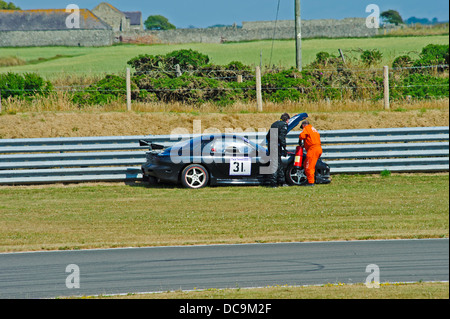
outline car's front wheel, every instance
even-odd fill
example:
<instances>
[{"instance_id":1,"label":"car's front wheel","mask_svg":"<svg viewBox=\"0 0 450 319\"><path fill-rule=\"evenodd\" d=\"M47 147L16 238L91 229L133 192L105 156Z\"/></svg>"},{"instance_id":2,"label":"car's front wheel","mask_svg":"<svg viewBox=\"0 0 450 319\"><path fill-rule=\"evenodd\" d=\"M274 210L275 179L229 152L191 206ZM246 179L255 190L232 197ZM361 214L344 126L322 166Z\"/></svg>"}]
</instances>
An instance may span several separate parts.
<instances>
[{"instance_id":1,"label":"car's front wheel","mask_svg":"<svg viewBox=\"0 0 450 319\"><path fill-rule=\"evenodd\" d=\"M300 168L293 165L290 165L286 172L286 182L290 185L303 185L308 182L307 181L307 176L306 176L304 168Z\"/></svg>"},{"instance_id":2,"label":"car's front wheel","mask_svg":"<svg viewBox=\"0 0 450 319\"><path fill-rule=\"evenodd\" d=\"M208 183L209 177L207 170L201 165L193 164L186 167L183 171L181 175L181 182L184 187L188 188L197 189L205 187Z\"/></svg>"}]
</instances>

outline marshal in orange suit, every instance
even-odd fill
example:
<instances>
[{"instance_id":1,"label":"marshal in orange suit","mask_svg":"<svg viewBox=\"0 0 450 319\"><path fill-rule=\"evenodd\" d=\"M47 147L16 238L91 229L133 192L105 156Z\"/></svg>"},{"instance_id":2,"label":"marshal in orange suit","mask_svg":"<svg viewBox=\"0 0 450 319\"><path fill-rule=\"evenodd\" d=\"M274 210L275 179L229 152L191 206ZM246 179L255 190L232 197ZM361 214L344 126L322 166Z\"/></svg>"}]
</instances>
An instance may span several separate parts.
<instances>
[{"instance_id":1,"label":"marshal in orange suit","mask_svg":"<svg viewBox=\"0 0 450 319\"><path fill-rule=\"evenodd\" d=\"M305 186L314 186L315 182L315 168L318 160L321 156L323 151L322 151L320 135L318 131L308 122L310 121L304 121L301 125L303 130L299 137L300 141L304 141L304 146L307 152L304 167L308 182Z\"/></svg>"}]
</instances>

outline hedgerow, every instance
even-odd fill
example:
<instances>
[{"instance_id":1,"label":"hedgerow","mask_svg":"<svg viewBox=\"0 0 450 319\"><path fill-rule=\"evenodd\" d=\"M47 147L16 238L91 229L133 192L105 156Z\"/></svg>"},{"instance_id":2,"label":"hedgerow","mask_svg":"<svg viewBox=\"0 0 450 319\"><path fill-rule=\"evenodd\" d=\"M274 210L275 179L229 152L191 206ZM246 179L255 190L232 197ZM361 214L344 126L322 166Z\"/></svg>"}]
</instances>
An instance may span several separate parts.
<instances>
[{"instance_id":1,"label":"hedgerow","mask_svg":"<svg viewBox=\"0 0 450 319\"><path fill-rule=\"evenodd\" d=\"M81 91L73 93L73 102L81 106L84 105L89 105L96 104L103 105L115 101L119 101L123 102L126 101L126 79L116 75L107 75L105 78ZM131 91L132 99L136 100L143 97L146 94L142 94L136 84L132 83L131 86Z\"/></svg>"},{"instance_id":2,"label":"hedgerow","mask_svg":"<svg viewBox=\"0 0 450 319\"><path fill-rule=\"evenodd\" d=\"M166 102L176 101L195 104L200 104L208 101L223 105L231 104L238 100L245 101L254 100L256 96L255 85L255 75L251 68L239 62L233 62L224 66L211 64L208 57L195 51L181 50L162 56L139 56L128 63L136 68L136 74L133 80L139 88L154 94L158 100ZM341 58L325 52L319 52L313 62L301 72L293 68L286 70L270 70L261 77L263 100L277 102L305 100L338 99L371 99L376 100L382 98L383 78L381 73L375 69L360 72L346 68ZM418 60L414 60L408 56L401 56L395 59L392 67L397 68L406 68L406 72L398 72L398 76L391 78L391 97L396 100L409 96L416 98L427 98L448 96L448 77L430 74L429 70L416 67L426 64L431 65L448 64L448 46L429 45L423 49ZM378 63L383 55L377 50L364 50L360 56L362 66L368 66ZM240 83L235 82L237 75L242 75L244 81ZM176 66L183 75L175 73Z\"/></svg>"},{"instance_id":3,"label":"hedgerow","mask_svg":"<svg viewBox=\"0 0 450 319\"><path fill-rule=\"evenodd\" d=\"M128 63L135 71L131 79L131 96L134 101L179 102L196 105L211 102L221 106L227 106L238 101L249 102L256 100L256 82L254 69L235 60L226 65L214 65L208 56L192 50L179 50L163 55L141 55L132 59ZM310 100L308 101L349 99L354 100L378 100L383 98L383 75L380 69L366 67L377 63L381 58L381 53L376 50L359 50L359 61L345 64L343 58L324 52L318 52L315 60L302 71L295 69L268 69L261 77L263 100L278 103L289 101ZM419 99L449 97L449 81L448 77L449 45L427 45L416 59L408 55L401 55L394 60L392 66L394 71L390 78L390 95L393 100L408 97ZM102 105L115 101L126 102L126 80L124 76L108 75L101 80L77 92L71 91L72 101L81 107L85 105ZM35 73L19 74L7 73L0 75L0 88L2 98L17 97L30 100L37 96L47 96L55 91L52 84ZM239 76L243 81L237 82Z\"/></svg>"},{"instance_id":4,"label":"hedgerow","mask_svg":"<svg viewBox=\"0 0 450 319\"><path fill-rule=\"evenodd\" d=\"M2 98L16 97L29 100L36 96L48 96L52 92L53 88L52 84L48 81L46 81L40 76L34 73L17 74L9 72L5 74L0 74L0 90Z\"/></svg>"},{"instance_id":5,"label":"hedgerow","mask_svg":"<svg viewBox=\"0 0 450 319\"><path fill-rule=\"evenodd\" d=\"M407 76L397 83L398 87L391 86L391 97L399 99L408 96L416 98L437 98L447 96L448 98L449 92L449 78L438 77L428 74L415 73Z\"/></svg>"},{"instance_id":6,"label":"hedgerow","mask_svg":"<svg viewBox=\"0 0 450 319\"><path fill-rule=\"evenodd\" d=\"M430 44L423 48L419 59L414 62L414 66L418 67L423 66L434 66L449 65L449 45L442 45Z\"/></svg>"}]
</instances>

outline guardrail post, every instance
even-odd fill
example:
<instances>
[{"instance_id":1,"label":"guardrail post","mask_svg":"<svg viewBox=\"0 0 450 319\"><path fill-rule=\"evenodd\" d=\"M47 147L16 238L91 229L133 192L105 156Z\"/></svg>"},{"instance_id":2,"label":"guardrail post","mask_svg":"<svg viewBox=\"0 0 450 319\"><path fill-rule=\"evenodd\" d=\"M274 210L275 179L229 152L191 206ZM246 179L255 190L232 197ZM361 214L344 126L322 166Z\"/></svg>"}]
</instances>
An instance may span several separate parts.
<instances>
[{"instance_id":1,"label":"guardrail post","mask_svg":"<svg viewBox=\"0 0 450 319\"><path fill-rule=\"evenodd\" d=\"M126 73L126 81L127 99L127 110L130 111L131 111L131 73L130 68L127 68Z\"/></svg>"},{"instance_id":2,"label":"guardrail post","mask_svg":"<svg viewBox=\"0 0 450 319\"><path fill-rule=\"evenodd\" d=\"M390 101L389 82L389 70L388 66L384 66L383 69L383 73L384 91L384 106L385 110L389 110L390 108Z\"/></svg>"},{"instance_id":3,"label":"guardrail post","mask_svg":"<svg viewBox=\"0 0 450 319\"><path fill-rule=\"evenodd\" d=\"M261 74L261 69L258 65L256 68L256 89L257 105L257 109L260 113L261 112L263 111L262 96Z\"/></svg>"}]
</instances>

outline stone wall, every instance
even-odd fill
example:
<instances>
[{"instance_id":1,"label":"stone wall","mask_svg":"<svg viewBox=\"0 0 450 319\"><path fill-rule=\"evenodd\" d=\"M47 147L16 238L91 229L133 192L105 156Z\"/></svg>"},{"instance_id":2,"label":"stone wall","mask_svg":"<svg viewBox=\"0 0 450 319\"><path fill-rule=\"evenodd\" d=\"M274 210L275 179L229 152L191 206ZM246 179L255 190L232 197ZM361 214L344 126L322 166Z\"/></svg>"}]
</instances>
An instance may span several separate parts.
<instances>
[{"instance_id":1,"label":"stone wall","mask_svg":"<svg viewBox=\"0 0 450 319\"><path fill-rule=\"evenodd\" d=\"M340 20L329 19L317 20L302 20L302 38L319 38L323 37L330 38L353 37L368 37L378 35L378 30L373 28L367 28L365 18L348 18ZM276 25L276 35L278 32L283 39L291 34L293 39L295 36L295 20L283 20L278 22L272 21L243 22L243 30L257 30L269 32L273 35L273 31Z\"/></svg>"},{"instance_id":2,"label":"stone wall","mask_svg":"<svg viewBox=\"0 0 450 319\"><path fill-rule=\"evenodd\" d=\"M34 31L0 31L0 47L22 47L45 46L84 46L88 47L95 46L109 46L113 44L113 34L112 30L76 30L71 30Z\"/></svg>"},{"instance_id":3,"label":"stone wall","mask_svg":"<svg viewBox=\"0 0 450 319\"><path fill-rule=\"evenodd\" d=\"M181 29L161 31L141 31L137 30L125 32L113 32L113 30L93 30L82 29L39 31L0 31L0 47L8 46L12 47L27 46L108 46L118 42L151 44L160 43L215 43L263 40L271 40L274 35L275 21L259 21L257 22L243 22L242 27L230 27L199 29ZM365 18L354 18L339 20L316 20L302 21L302 35L303 39L324 37L329 38L364 37L371 37L379 34L378 29L370 29L366 27ZM295 27L293 19L276 22L275 39L295 39Z\"/></svg>"},{"instance_id":4,"label":"stone wall","mask_svg":"<svg viewBox=\"0 0 450 319\"><path fill-rule=\"evenodd\" d=\"M127 32L119 34L116 33L116 39L122 39L123 42L140 42L136 40L140 38L152 39L153 43L210 43L233 42L261 40L267 40L272 39L274 35L275 21L260 21L256 22L243 22L242 28L234 27L211 28L205 29L181 29L160 31ZM377 29L367 28L365 18L350 18L341 20L306 20L302 21L302 38L322 38L370 37L380 34ZM285 20L276 22L275 39L295 39L295 24L294 20Z\"/></svg>"}]
</instances>

